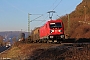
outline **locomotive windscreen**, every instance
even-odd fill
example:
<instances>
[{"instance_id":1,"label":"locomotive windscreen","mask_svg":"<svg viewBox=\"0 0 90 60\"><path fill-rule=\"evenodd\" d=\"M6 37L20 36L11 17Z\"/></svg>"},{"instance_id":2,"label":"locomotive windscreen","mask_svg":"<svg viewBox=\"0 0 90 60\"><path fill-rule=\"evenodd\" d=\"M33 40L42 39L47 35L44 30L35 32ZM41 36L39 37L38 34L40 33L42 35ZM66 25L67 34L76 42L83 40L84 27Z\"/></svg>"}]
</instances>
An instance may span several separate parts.
<instances>
[{"instance_id":1,"label":"locomotive windscreen","mask_svg":"<svg viewBox=\"0 0 90 60\"><path fill-rule=\"evenodd\" d=\"M50 28L61 28L62 26L63 25L59 22L60 23L50 23Z\"/></svg>"}]
</instances>

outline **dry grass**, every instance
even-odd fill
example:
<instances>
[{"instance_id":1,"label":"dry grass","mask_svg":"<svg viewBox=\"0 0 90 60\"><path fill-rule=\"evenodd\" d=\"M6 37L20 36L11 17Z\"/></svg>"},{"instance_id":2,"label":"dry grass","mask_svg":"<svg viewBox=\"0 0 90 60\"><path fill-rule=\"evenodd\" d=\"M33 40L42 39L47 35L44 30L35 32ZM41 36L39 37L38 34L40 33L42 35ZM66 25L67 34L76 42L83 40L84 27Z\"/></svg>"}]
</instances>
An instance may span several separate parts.
<instances>
[{"instance_id":1,"label":"dry grass","mask_svg":"<svg viewBox=\"0 0 90 60\"><path fill-rule=\"evenodd\" d=\"M67 49L64 45L62 49L60 46L57 46L57 48L41 49L38 49L34 51L33 52L32 56L29 58L32 60L90 60L90 45L83 45L82 47L84 48L76 48L76 46L72 47L68 49Z\"/></svg>"},{"instance_id":2,"label":"dry grass","mask_svg":"<svg viewBox=\"0 0 90 60\"><path fill-rule=\"evenodd\" d=\"M25 57L25 59L34 60L90 60L90 45L84 45L80 46L83 48L76 48L77 46L76 45L72 47L68 48L66 46L59 44L47 44L43 43L45 44L39 43L33 43L29 44L23 43L18 42L18 43L12 46L10 50L9 48L9 50L5 52L0 55L0 59L2 57L6 58L6 57L16 60L21 60L19 59L23 60Z\"/></svg>"},{"instance_id":3,"label":"dry grass","mask_svg":"<svg viewBox=\"0 0 90 60\"><path fill-rule=\"evenodd\" d=\"M38 43L40 44L34 43L29 44L18 42L14 44L10 49L5 52L1 54L0 53L0 58L5 57L6 58L8 58L6 57L15 59L18 58L18 59L21 58L27 58L32 54L34 50L41 49L47 49L53 46L55 46L53 44L46 44ZM56 46L57 46L59 45L55 45Z\"/></svg>"},{"instance_id":4,"label":"dry grass","mask_svg":"<svg viewBox=\"0 0 90 60\"><path fill-rule=\"evenodd\" d=\"M82 48L77 48L79 49L73 48L64 54L66 58L65 60L90 60L90 45L87 45Z\"/></svg>"}]
</instances>

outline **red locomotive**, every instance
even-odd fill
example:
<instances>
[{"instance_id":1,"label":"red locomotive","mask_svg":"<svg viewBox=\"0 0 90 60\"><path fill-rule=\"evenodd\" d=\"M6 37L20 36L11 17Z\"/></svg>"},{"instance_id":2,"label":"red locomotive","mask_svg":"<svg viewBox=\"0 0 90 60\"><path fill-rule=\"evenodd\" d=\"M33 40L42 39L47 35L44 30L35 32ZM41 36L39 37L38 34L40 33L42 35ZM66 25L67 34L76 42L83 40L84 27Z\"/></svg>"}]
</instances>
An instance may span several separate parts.
<instances>
[{"instance_id":1,"label":"red locomotive","mask_svg":"<svg viewBox=\"0 0 90 60\"><path fill-rule=\"evenodd\" d=\"M33 30L32 35L33 38L34 36L33 41L37 42L35 41L44 42L60 42L65 38L64 33L64 25L62 21L63 20L51 20L49 21L48 21L42 26L37 29ZM40 36L37 36L38 35Z\"/></svg>"},{"instance_id":2,"label":"red locomotive","mask_svg":"<svg viewBox=\"0 0 90 60\"><path fill-rule=\"evenodd\" d=\"M64 33L64 25L62 21L63 20L49 20L51 21L47 21L44 25L45 26L40 27L39 32L40 30L40 39L46 39L50 40L54 42L55 41L60 41L64 39L65 38Z\"/></svg>"}]
</instances>

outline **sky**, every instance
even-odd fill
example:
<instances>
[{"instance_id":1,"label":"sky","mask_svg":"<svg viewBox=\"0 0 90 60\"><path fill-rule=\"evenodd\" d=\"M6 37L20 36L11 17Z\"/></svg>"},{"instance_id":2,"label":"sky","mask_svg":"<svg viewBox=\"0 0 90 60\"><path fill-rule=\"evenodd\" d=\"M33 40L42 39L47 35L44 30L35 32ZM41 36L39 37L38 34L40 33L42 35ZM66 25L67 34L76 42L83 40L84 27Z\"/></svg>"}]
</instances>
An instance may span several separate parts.
<instances>
[{"instance_id":1,"label":"sky","mask_svg":"<svg viewBox=\"0 0 90 60\"><path fill-rule=\"evenodd\" d=\"M76 6L82 2L82 0L0 0L0 32L3 31L22 31L20 30L24 31L28 31L28 13L32 15L29 15L31 21L30 22L30 30L32 30L36 27L39 27L43 25L46 21L50 20L49 18L49 14L47 12L51 11L55 11L54 15L53 13L53 18L51 19L55 19L54 20L60 17L61 16L66 15L64 14L68 14L75 10Z\"/></svg>"}]
</instances>

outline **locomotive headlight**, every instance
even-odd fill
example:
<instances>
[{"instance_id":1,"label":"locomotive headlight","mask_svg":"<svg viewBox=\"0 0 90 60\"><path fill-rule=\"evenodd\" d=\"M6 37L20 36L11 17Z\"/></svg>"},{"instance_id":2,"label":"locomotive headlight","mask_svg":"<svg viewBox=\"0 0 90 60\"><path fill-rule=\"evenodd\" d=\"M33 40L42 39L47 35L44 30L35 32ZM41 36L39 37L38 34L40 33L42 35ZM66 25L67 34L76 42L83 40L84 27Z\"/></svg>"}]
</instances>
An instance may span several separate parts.
<instances>
[{"instance_id":1,"label":"locomotive headlight","mask_svg":"<svg viewBox=\"0 0 90 60\"><path fill-rule=\"evenodd\" d=\"M62 32L62 30L58 30L58 32Z\"/></svg>"},{"instance_id":2,"label":"locomotive headlight","mask_svg":"<svg viewBox=\"0 0 90 60\"><path fill-rule=\"evenodd\" d=\"M50 30L50 33L54 32L54 30Z\"/></svg>"},{"instance_id":3,"label":"locomotive headlight","mask_svg":"<svg viewBox=\"0 0 90 60\"><path fill-rule=\"evenodd\" d=\"M50 30L53 32L54 32L54 30Z\"/></svg>"}]
</instances>

